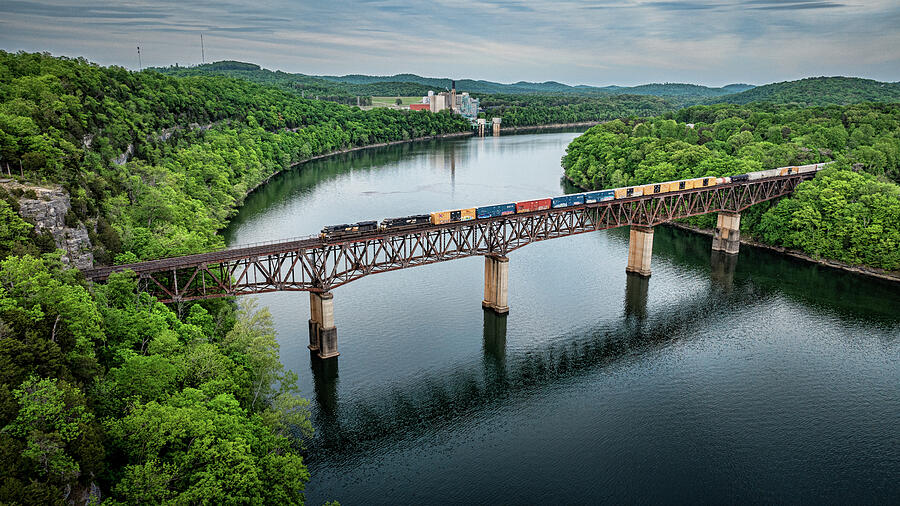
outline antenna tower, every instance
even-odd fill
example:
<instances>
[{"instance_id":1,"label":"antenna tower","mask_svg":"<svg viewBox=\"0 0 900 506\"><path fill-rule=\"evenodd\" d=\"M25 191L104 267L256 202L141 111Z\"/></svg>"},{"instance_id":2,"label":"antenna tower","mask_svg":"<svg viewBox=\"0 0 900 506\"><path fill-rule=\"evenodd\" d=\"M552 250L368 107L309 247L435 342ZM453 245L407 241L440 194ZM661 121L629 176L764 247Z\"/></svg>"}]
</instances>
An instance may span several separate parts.
<instances>
[{"instance_id":1,"label":"antenna tower","mask_svg":"<svg viewBox=\"0 0 900 506\"><path fill-rule=\"evenodd\" d=\"M205 64L205 52L204 48L203 37L202 33L200 34L201 44L201 54L202 64Z\"/></svg>"},{"instance_id":2,"label":"antenna tower","mask_svg":"<svg viewBox=\"0 0 900 506\"><path fill-rule=\"evenodd\" d=\"M141 47L137 46L137 53L139 61L139 71L142 71L142 66L141 57L140 48Z\"/></svg>"}]
</instances>

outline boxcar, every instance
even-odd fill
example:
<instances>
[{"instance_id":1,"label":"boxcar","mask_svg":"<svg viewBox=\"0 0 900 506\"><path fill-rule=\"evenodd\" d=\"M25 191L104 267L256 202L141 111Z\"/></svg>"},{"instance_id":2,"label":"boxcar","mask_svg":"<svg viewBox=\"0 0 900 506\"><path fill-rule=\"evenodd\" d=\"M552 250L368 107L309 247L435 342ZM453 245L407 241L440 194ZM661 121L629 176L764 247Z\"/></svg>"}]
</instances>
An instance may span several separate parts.
<instances>
[{"instance_id":1,"label":"boxcar","mask_svg":"<svg viewBox=\"0 0 900 506\"><path fill-rule=\"evenodd\" d=\"M735 182L746 181L750 179L750 178L749 174L741 174L739 175L735 175L730 177L731 182Z\"/></svg>"},{"instance_id":2,"label":"boxcar","mask_svg":"<svg viewBox=\"0 0 900 506\"><path fill-rule=\"evenodd\" d=\"M574 195L569 195L551 198L551 208L561 208L584 204L585 202L584 195L580 194L572 194Z\"/></svg>"},{"instance_id":3,"label":"boxcar","mask_svg":"<svg viewBox=\"0 0 900 506\"><path fill-rule=\"evenodd\" d=\"M515 214L516 210L516 203L509 203L507 204L503 204L487 206L476 208L476 218L480 219L501 216L506 215Z\"/></svg>"},{"instance_id":4,"label":"boxcar","mask_svg":"<svg viewBox=\"0 0 900 506\"><path fill-rule=\"evenodd\" d=\"M698 188L700 187L704 187L715 186L717 183L717 178L713 177L698 178L699 183L694 186Z\"/></svg>"},{"instance_id":5,"label":"boxcar","mask_svg":"<svg viewBox=\"0 0 900 506\"><path fill-rule=\"evenodd\" d=\"M603 191L590 192L584 194L584 203L589 204L596 203L604 201L613 200L615 197L615 192L612 190L605 190Z\"/></svg>"},{"instance_id":6,"label":"boxcar","mask_svg":"<svg viewBox=\"0 0 900 506\"><path fill-rule=\"evenodd\" d=\"M551 206L551 199L542 199L516 202L516 213L522 213L543 210L549 209Z\"/></svg>"}]
</instances>

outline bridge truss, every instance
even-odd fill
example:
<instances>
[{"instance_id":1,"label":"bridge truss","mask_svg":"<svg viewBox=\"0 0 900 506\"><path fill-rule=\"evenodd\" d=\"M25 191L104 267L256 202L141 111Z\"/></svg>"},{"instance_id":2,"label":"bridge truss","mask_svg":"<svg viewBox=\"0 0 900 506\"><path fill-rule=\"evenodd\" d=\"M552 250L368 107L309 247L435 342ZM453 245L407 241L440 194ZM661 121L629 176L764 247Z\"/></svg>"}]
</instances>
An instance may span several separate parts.
<instances>
[{"instance_id":1,"label":"bridge truss","mask_svg":"<svg viewBox=\"0 0 900 506\"><path fill-rule=\"evenodd\" d=\"M506 256L510 252L533 242L624 226L650 227L676 219L721 211L738 212L752 205L790 194L801 181L814 177L815 173L804 173L728 184L533 212L387 232L375 231L348 238L326 240L319 237L239 248L85 271L85 276L93 281L102 282L113 272L130 269L139 276L141 288L164 302L182 301L282 291L303 291L326 292L367 275L478 255Z\"/></svg>"}]
</instances>

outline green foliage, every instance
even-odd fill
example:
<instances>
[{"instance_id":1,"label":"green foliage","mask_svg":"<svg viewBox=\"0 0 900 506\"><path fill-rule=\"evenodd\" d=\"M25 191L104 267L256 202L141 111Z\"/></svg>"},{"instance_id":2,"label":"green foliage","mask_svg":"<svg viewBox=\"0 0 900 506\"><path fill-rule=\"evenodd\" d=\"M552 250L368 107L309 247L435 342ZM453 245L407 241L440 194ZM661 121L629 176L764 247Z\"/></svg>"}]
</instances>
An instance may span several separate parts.
<instances>
[{"instance_id":1,"label":"green foliage","mask_svg":"<svg viewBox=\"0 0 900 506\"><path fill-rule=\"evenodd\" d=\"M483 117L502 117L503 126L527 126L595 121L604 121L619 118L642 116L655 116L674 109L675 104L665 99L652 96L626 95L606 95L594 96L572 95L483 95L481 99L481 105L485 111Z\"/></svg>"},{"instance_id":2,"label":"green foliage","mask_svg":"<svg viewBox=\"0 0 900 506\"><path fill-rule=\"evenodd\" d=\"M44 54L0 52L0 158L11 163L22 161L28 178L65 184L73 198L73 208L98 240L98 259L110 259L123 252L132 252L139 260L191 253L222 247L222 240L217 234L248 192L275 173L311 157L352 147L469 130L466 120L447 114L416 114L395 110L365 111L328 102L303 99L291 91L215 75L175 78L150 71L133 73L117 67L103 68L79 59L54 58Z\"/></svg>"},{"instance_id":3,"label":"green foliage","mask_svg":"<svg viewBox=\"0 0 900 506\"><path fill-rule=\"evenodd\" d=\"M736 104L746 104L754 102L766 102L782 104L794 103L807 106L820 106L832 104L853 104L867 102L900 102L900 83L886 83L867 79L848 77L816 77L794 81L775 83L758 87L732 95L710 100L717 102L726 102Z\"/></svg>"},{"instance_id":4,"label":"green foliage","mask_svg":"<svg viewBox=\"0 0 900 506\"><path fill-rule=\"evenodd\" d=\"M99 488L111 503L301 503L309 476L299 452L312 431L306 400L296 397L296 377L283 369L270 316L248 301L235 316L218 304L192 305L182 321L172 310L138 290L134 273L118 273L89 293L71 270L62 271L59 262L12 256L0 263L0 475L0 502L63 503L65 497Z\"/></svg>"},{"instance_id":5,"label":"green foliage","mask_svg":"<svg viewBox=\"0 0 900 506\"><path fill-rule=\"evenodd\" d=\"M776 245L799 249L811 255L894 270L900 268L897 250L900 227L900 203L897 184L900 180L900 104L868 104L804 108L758 104L751 106L722 105L692 107L645 121L615 121L594 127L571 143L562 161L566 177L584 189L609 188L705 176L725 176L790 165L836 161L835 168L802 185L795 194L774 206L764 204L743 212L742 233ZM693 219L695 224L712 227L711 217ZM852 167L868 174L859 174L846 170Z\"/></svg>"},{"instance_id":6,"label":"green foliage","mask_svg":"<svg viewBox=\"0 0 900 506\"><path fill-rule=\"evenodd\" d=\"M33 226L23 220L15 210L4 200L0 200L0 259L4 258L16 249L16 246L27 241Z\"/></svg>"}]
</instances>

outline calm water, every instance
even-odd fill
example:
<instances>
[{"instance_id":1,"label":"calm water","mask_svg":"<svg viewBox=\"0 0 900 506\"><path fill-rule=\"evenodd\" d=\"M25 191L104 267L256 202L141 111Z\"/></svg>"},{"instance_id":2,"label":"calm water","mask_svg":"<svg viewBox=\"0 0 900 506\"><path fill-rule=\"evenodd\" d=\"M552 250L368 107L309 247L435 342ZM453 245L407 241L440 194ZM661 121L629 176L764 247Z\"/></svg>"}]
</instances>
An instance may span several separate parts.
<instances>
[{"instance_id":1,"label":"calm water","mask_svg":"<svg viewBox=\"0 0 900 506\"><path fill-rule=\"evenodd\" d=\"M711 255L709 238L658 226L649 281L626 276L627 229L599 232L533 244L510 254L510 315L502 319L482 310L483 258L470 258L366 277L334 291L340 358L321 362L306 350L309 303L306 293L273 293L258 298L274 315L284 363L300 375L303 395L310 399L316 436L309 444L307 461L313 477L306 494L311 505L335 498L345 505L383 503L595 503L599 501L658 502L786 502L867 503L896 501L900 486L900 287L814 266L744 246L736 262ZM556 133L422 143L356 153L309 164L276 178L250 198L228 232L229 245L315 233L324 225L563 194L559 159L576 133Z\"/></svg>"}]
</instances>

